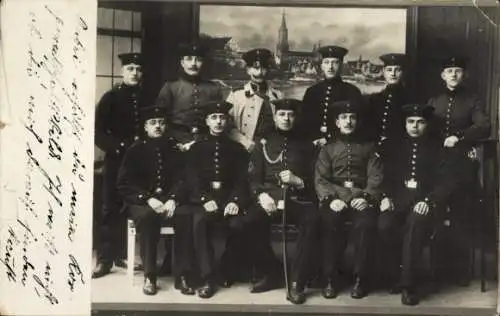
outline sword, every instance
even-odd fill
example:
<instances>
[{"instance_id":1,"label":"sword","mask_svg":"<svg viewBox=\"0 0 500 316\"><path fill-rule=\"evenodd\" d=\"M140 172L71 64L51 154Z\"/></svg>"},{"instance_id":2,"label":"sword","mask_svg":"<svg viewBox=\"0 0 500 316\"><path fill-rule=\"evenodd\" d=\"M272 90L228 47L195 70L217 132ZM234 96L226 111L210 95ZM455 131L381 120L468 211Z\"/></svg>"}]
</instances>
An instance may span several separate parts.
<instances>
[{"instance_id":1,"label":"sword","mask_svg":"<svg viewBox=\"0 0 500 316\"><path fill-rule=\"evenodd\" d=\"M286 208L287 210L286 203L288 195L288 187L287 185L283 185L283 199L282 222L282 251L283 261L284 275L286 291L286 297L288 298L290 293L288 273L287 246L286 225L287 223Z\"/></svg>"}]
</instances>

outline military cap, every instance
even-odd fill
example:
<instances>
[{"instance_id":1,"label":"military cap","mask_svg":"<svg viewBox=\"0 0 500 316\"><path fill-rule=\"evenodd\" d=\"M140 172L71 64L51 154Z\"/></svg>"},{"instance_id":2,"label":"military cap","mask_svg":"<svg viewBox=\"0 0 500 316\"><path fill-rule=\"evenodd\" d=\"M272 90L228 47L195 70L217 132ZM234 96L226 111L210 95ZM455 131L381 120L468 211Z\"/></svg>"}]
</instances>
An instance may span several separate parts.
<instances>
[{"instance_id":1,"label":"military cap","mask_svg":"<svg viewBox=\"0 0 500 316\"><path fill-rule=\"evenodd\" d=\"M402 110L405 118L413 116L420 117L422 117L427 120L431 118L434 112L434 108L430 105L417 103L410 103L412 104L407 104L402 107Z\"/></svg>"},{"instance_id":2,"label":"military cap","mask_svg":"<svg viewBox=\"0 0 500 316\"><path fill-rule=\"evenodd\" d=\"M268 68L272 65L273 59L272 61L273 56L272 52L270 50L263 48L257 48L246 52L242 55L242 59L243 59L248 67L252 66L258 62L262 67Z\"/></svg>"},{"instance_id":3,"label":"military cap","mask_svg":"<svg viewBox=\"0 0 500 316\"><path fill-rule=\"evenodd\" d=\"M334 58L343 59L345 55L346 55L348 51L346 48L338 46L323 46L318 49L318 52L321 56L321 58Z\"/></svg>"},{"instance_id":4,"label":"military cap","mask_svg":"<svg viewBox=\"0 0 500 316\"><path fill-rule=\"evenodd\" d=\"M275 111L282 110L288 110L297 111L300 107L302 105L302 101L295 99L289 98L285 98L287 99L281 99L275 100L271 103L273 103L275 107Z\"/></svg>"},{"instance_id":5,"label":"military cap","mask_svg":"<svg viewBox=\"0 0 500 316\"><path fill-rule=\"evenodd\" d=\"M223 101L212 101L205 104L204 108L204 112L205 116L207 116L211 114L216 113L228 114L233 105L230 103L226 101L222 100Z\"/></svg>"},{"instance_id":6,"label":"military cap","mask_svg":"<svg viewBox=\"0 0 500 316\"><path fill-rule=\"evenodd\" d=\"M384 66L405 66L406 62L406 56L405 54L395 53L388 53L390 54L385 54L380 56L379 58L384 64Z\"/></svg>"},{"instance_id":7,"label":"military cap","mask_svg":"<svg viewBox=\"0 0 500 316\"><path fill-rule=\"evenodd\" d=\"M442 62L441 67L443 70L447 68L453 67L457 67L465 69L467 65L468 61L468 58L464 56L452 56L445 58Z\"/></svg>"},{"instance_id":8,"label":"military cap","mask_svg":"<svg viewBox=\"0 0 500 316\"><path fill-rule=\"evenodd\" d=\"M156 118L162 118L166 117L167 113L167 111L165 107L161 107L153 105L154 106L143 107L145 108L140 109L140 114L142 119L145 121L149 119Z\"/></svg>"},{"instance_id":9,"label":"military cap","mask_svg":"<svg viewBox=\"0 0 500 316\"><path fill-rule=\"evenodd\" d=\"M180 45L179 50L180 56L191 56L206 57L209 48L199 42L195 41L194 41L190 43L184 43Z\"/></svg>"},{"instance_id":10,"label":"military cap","mask_svg":"<svg viewBox=\"0 0 500 316\"><path fill-rule=\"evenodd\" d=\"M134 63L132 64L142 65L143 63L142 55L139 53L122 53L124 54L119 54L118 57L121 60L122 66L128 65Z\"/></svg>"},{"instance_id":11,"label":"military cap","mask_svg":"<svg viewBox=\"0 0 500 316\"><path fill-rule=\"evenodd\" d=\"M353 99L351 100L345 100L333 102L329 107L330 112L337 116L340 114L345 113L354 113L359 115L361 111L361 105L359 101Z\"/></svg>"}]
</instances>

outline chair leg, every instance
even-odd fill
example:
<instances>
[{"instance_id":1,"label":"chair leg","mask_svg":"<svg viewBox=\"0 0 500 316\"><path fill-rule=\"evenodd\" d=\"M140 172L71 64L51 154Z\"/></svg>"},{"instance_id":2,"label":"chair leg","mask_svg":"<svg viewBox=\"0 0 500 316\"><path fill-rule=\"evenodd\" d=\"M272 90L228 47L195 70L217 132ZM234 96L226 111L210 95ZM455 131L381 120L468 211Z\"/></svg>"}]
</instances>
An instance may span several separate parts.
<instances>
[{"instance_id":1,"label":"chair leg","mask_svg":"<svg viewBox=\"0 0 500 316\"><path fill-rule=\"evenodd\" d=\"M134 275L135 257L136 232L135 226L133 221L132 220L128 220L127 225L128 225L127 236L127 276L129 283L133 286Z\"/></svg>"}]
</instances>

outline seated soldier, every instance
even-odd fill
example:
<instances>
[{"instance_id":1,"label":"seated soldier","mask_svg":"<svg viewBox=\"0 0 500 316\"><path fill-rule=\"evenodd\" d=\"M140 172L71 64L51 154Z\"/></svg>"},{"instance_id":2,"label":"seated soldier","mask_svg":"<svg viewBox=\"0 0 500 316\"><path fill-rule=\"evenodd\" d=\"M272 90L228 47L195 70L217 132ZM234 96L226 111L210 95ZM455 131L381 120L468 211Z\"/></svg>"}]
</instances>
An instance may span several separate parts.
<instances>
[{"instance_id":1,"label":"seated soldier","mask_svg":"<svg viewBox=\"0 0 500 316\"><path fill-rule=\"evenodd\" d=\"M156 266L157 258L157 245L159 241L161 226L165 219L174 217L174 225L176 232L176 259L181 260L186 260L184 251L193 241L182 237L191 235L190 231L192 220L187 214L180 214L175 207L182 199L182 182L180 153L177 149L175 140L163 137L166 129L165 118L165 108L148 107L141 110L146 136L144 140L139 140L130 147L126 153L118 175L117 187L125 202L125 210L134 221L138 233L140 237L141 256L144 264L144 273L145 279L143 289L144 294L153 295L157 293L157 270ZM180 233L185 229L189 232L184 234Z\"/></svg>"},{"instance_id":2,"label":"seated soldier","mask_svg":"<svg viewBox=\"0 0 500 316\"><path fill-rule=\"evenodd\" d=\"M416 269L425 242L429 237L430 229L437 216L437 206L449 195L450 185L446 183L450 175L441 174L444 169L439 140L428 133L427 125L433 114L434 108L428 105L414 104L408 104L403 107L403 114L405 118L406 132L402 139L392 139L392 145L388 143L384 163L391 166L391 171L385 175L383 185L384 197L380 203L379 228L379 240L381 261L385 269L384 276L389 280L390 292L395 293L402 291L402 303L406 305L416 305L419 301L416 291L417 282Z\"/></svg>"},{"instance_id":3,"label":"seated soldier","mask_svg":"<svg viewBox=\"0 0 500 316\"><path fill-rule=\"evenodd\" d=\"M347 234L351 233L349 240L354 247L353 262L353 271L356 278L351 293L352 298L362 298L367 294L368 286L369 268L371 264L376 230L377 207L380 195L380 186L383 178L382 169L382 164L375 152L374 144L363 141L357 125L360 106L358 102L352 100L332 103L332 112L336 114L336 119L335 123L339 132L336 140L327 144L321 149L316 163L315 176L315 187L320 203L321 229L323 241L322 253L323 257L323 275L326 279L326 284L322 293L325 298L336 298L339 288L339 278L338 274L343 255ZM345 224L349 219L352 223L351 229L346 229Z\"/></svg>"},{"instance_id":4,"label":"seated soldier","mask_svg":"<svg viewBox=\"0 0 500 316\"><path fill-rule=\"evenodd\" d=\"M206 103L205 110L205 121L210 133L201 138L198 142L194 143L188 153L186 169L186 179L190 194L190 203L182 208L189 208L193 212L194 242L195 255L203 282L203 286L197 290L200 298L209 298L215 294L215 277L214 250L212 244L212 238L216 222L229 225L229 232L226 238L226 248L229 252L234 244L238 244L238 235L242 232L232 225L233 219L244 214L243 208L247 206L250 199L248 181L248 153L242 145L230 139L226 133L228 114L231 104L224 101Z\"/></svg>"},{"instance_id":5,"label":"seated soldier","mask_svg":"<svg viewBox=\"0 0 500 316\"><path fill-rule=\"evenodd\" d=\"M260 141L251 155L250 176L252 190L256 197L256 202L253 206L253 211L248 213L247 220L252 222L251 249L257 271L264 273L264 277L253 286L251 293L264 292L278 287L279 283L277 279L278 265L270 244L270 226L277 216L281 215L285 206L290 221L300 224L296 255L292 266L291 277L292 285L287 299L296 304L300 304L305 301L304 286L307 281L307 273L311 268L312 254L315 244L317 229L318 214L314 204L310 205L301 204L299 200L310 200L314 194L311 181L312 173L313 145L308 141L298 137L298 131L294 129L296 118L296 113L302 101L291 99L281 99L273 102L275 106L274 119L276 130ZM289 193L289 199L284 200L283 191L285 185Z\"/></svg>"}]
</instances>

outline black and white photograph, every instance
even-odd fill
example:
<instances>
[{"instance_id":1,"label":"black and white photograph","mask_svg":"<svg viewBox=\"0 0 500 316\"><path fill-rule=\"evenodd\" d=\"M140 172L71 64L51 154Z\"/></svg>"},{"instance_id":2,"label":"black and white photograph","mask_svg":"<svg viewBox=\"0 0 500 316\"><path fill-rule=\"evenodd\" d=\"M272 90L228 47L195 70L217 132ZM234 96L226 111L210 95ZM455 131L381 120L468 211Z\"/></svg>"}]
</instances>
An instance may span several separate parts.
<instances>
[{"instance_id":1,"label":"black and white photograph","mask_svg":"<svg viewBox=\"0 0 500 316\"><path fill-rule=\"evenodd\" d=\"M158 314L193 315L240 314L257 315L336 315L359 314L400 315L493 315L498 304L498 195L500 59L498 7L465 2L448 5L407 1L361 1L350 6L336 1L154 1L98 1L97 16L91 293L93 313L102 314L153 311Z\"/></svg>"}]
</instances>

